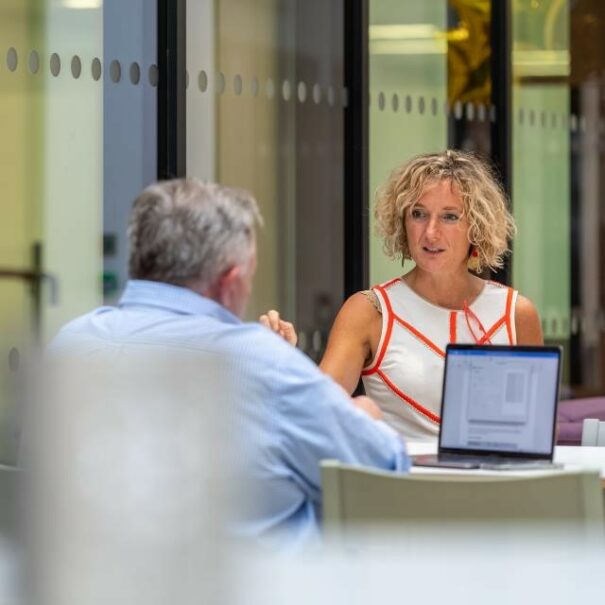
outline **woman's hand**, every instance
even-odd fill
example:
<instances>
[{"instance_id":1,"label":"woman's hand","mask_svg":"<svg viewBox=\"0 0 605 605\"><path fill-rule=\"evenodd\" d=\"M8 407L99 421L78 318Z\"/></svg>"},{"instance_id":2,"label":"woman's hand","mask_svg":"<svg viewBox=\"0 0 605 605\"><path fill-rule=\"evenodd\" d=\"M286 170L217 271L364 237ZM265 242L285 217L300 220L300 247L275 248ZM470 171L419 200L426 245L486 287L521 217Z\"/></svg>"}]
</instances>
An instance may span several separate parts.
<instances>
[{"instance_id":1,"label":"woman's hand","mask_svg":"<svg viewBox=\"0 0 605 605\"><path fill-rule=\"evenodd\" d=\"M282 320L276 310L270 310L265 314L261 315L259 319L260 323L278 334L294 347L297 343L297 333L292 323Z\"/></svg>"}]
</instances>

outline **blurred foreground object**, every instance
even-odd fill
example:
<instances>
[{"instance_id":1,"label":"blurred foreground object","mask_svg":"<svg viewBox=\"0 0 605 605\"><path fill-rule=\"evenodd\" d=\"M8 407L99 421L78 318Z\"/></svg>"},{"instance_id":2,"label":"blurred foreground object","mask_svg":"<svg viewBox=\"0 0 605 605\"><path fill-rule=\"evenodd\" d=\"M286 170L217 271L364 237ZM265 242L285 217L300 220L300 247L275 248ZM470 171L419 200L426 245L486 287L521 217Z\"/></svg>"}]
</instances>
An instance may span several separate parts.
<instances>
[{"instance_id":1,"label":"blurred foreground object","mask_svg":"<svg viewBox=\"0 0 605 605\"><path fill-rule=\"evenodd\" d=\"M54 356L46 365L39 398L31 412L24 459L30 479L28 499L30 572L28 602L52 605L107 603L209 603L229 601L222 580L225 519L229 518L229 498L223 488L229 484L229 419L232 403L228 386L231 381L225 360L199 351L146 344L110 347L102 351L81 351Z\"/></svg>"},{"instance_id":2,"label":"blurred foreground object","mask_svg":"<svg viewBox=\"0 0 605 605\"><path fill-rule=\"evenodd\" d=\"M605 553L602 541L579 539L562 528L521 525L502 527L495 523L469 523L456 526L427 525L402 529L387 525L380 530L360 529L347 547L328 544L321 553L292 560L259 557L251 553L238 568L238 603L249 605L358 605L401 602L456 605L509 605L513 603L547 603L551 605L602 602Z\"/></svg>"}]
</instances>

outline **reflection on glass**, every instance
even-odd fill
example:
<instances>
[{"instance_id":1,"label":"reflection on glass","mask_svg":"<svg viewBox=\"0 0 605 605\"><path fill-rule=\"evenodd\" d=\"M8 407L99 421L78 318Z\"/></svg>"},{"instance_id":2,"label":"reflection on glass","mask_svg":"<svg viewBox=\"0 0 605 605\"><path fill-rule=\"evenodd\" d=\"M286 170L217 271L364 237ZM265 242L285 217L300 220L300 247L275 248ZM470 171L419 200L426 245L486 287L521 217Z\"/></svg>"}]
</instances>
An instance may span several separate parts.
<instances>
[{"instance_id":1,"label":"reflection on glass","mask_svg":"<svg viewBox=\"0 0 605 605\"><path fill-rule=\"evenodd\" d=\"M605 3L583 0L569 3L569 18L571 57L570 89L571 117L569 121L571 150L571 297L573 326L570 342L570 380L575 395L605 394L605 299L603 267L605 260L602 230L604 219L603 204L605 164L605 107L602 102L605 96Z\"/></svg>"}]
</instances>

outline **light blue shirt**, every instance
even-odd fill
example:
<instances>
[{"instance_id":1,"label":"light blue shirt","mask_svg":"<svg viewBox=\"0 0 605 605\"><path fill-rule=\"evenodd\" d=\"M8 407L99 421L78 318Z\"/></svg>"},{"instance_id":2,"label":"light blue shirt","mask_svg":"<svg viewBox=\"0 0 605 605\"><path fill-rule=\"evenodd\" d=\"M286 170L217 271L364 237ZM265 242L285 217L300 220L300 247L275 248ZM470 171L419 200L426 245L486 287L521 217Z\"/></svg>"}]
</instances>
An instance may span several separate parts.
<instances>
[{"instance_id":1,"label":"light blue shirt","mask_svg":"<svg viewBox=\"0 0 605 605\"><path fill-rule=\"evenodd\" d=\"M321 509L320 460L335 459L344 463L362 465L388 470L406 471L410 464L403 442L395 432L383 423L374 421L354 407L346 393L301 352L258 323L244 323L221 305L188 289L157 282L133 280L128 283L117 307L102 307L65 325L54 342L55 346L72 346L91 340L112 345L134 341L169 341L227 357L235 374L237 406L249 446L244 462L246 479L258 497L237 529L248 536L260 537L284 532L297 543L304 543L316 538Z\"/></svg>"}]
</instances>

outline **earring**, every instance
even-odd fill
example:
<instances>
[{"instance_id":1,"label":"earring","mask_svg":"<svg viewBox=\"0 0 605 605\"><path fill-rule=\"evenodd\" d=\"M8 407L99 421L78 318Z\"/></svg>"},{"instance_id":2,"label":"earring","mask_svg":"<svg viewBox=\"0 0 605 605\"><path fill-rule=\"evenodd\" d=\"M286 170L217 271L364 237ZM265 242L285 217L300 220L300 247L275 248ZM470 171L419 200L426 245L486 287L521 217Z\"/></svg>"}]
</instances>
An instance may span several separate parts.
<instances>
[{"instance_id":1,"label":"earring","mask_svg":"<svg viewBox=\"0 0 605 605\"><path fill-rule=\"evenodd\" d=\"M471 251L471 256L475 258L479 256L479 254L476 248L473 248L472 253Z\"/></svg>"}]
</instances>

